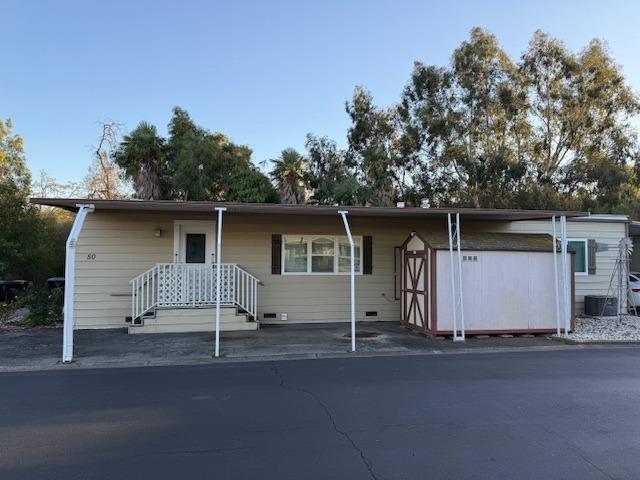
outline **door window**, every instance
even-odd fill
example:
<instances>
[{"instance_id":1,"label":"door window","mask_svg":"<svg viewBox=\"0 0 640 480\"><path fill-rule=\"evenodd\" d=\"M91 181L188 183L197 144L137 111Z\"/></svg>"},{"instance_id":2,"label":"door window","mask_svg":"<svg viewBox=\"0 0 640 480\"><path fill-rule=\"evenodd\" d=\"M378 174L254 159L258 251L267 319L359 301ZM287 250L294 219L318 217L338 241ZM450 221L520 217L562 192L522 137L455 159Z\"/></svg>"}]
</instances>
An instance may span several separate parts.
<instances>
[{"instance_id":1,"label":"door window","mask_svg":"<svg viewBox=\"0 0 640 480\"><path fill-rule=\"evenodd\" d=\"M185 259L186 263L205 263L206 241L206 235L202 233L187 233L185 241Z\"/></svg>"}]
</instances>

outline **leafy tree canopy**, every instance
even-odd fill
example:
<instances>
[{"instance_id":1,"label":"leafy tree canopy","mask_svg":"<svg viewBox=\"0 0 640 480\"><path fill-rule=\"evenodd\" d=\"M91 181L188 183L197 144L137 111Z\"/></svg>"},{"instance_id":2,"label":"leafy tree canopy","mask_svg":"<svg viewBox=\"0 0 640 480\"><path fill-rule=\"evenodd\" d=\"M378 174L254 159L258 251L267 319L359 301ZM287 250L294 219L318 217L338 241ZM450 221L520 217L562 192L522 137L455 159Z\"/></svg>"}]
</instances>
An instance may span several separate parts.
<instances>
[{"instance_id":1,"label":"leafy tree canopy","mask_svg":"<svg viewBox=\"0 0 640 480\"><path fill-rule=\"evenodd\" d=\"M609 212L640 213L639 173L637 132L630 121L640 112L640 102L602 41L593 40L579 53L571 52L558 40L538 30L521 58L513 60L501 47L495 36L480 28L474 28L467 39L453 52L450 64L443 67L416 62L412 74L397 103L385 109L375 105L371 93L359 86L345 107L352 123L347 133L348 150L338 163L347 178L355 180L347 197L364 204L387 205L399 200L418 205L425 198L433 206L453 205L477 207L570 208ZM308 143L310 170L314 172L314 158L323 159L317 138L310 135ZM319 186L331 182L331 174L318 169L313 180L317 192L323 191ZM322 180L328 174L329 182Z\"/></svg>"},{"instance_id":2,"label":"leafy tree canopy","mask_svg":"<svg viewBox=\"0 0 640 480\"><path fill-rule=\"evenodd\" d=\"M30 183L30 174L26 165L22 138L12 133L12 124L10 120L4 121L0 120L0 250L0 279L18 279L33 280L40 283L52 276L63 275L64 243L69 227L68 217L64 215L57 215L50 211L41 211L28 203Z\"/></svg>"},{"instance_id":3,"label":"leafy tree canopy","mask_svg":"<svg viewBox=\"0 0 640 480\"><path fill-rule=\"evenodd\" d=\"M234 144L223 134L209 131L196 125L185 110L176 106L169 124L169 136L166 140L158 134L154 126L141 122L135 130L125 137L114 154L114 160L123 170L127 178L131 179L136 197L146 199L172 199L251 202L274 202L278 200L277 193L267 177L254 166L251 160L251 151L248 147Z\"/></svg>"}]
</instances>

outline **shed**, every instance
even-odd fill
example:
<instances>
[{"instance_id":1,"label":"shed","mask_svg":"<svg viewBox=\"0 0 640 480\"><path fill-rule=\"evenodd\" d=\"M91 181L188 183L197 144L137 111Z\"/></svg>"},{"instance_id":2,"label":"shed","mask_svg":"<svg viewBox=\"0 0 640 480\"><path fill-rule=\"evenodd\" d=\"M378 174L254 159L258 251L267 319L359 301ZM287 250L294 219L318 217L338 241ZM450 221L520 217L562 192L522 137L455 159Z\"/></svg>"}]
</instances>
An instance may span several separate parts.
<instances>
[{"instance_id":1,"label":"shed","mask_svg":"<svg viewBox=\"0 0 640 480\"><path fill-rule=\"evenodd\" d=\"M554 280L553 241L551 235L541 234L463 232L461 236L462 275L466 334L534 333L555 332L557 327ZM420 332L441 335L453 335L453 318L450 258L448 233L440 231L415 231L407 238L401 249L401 320L406 326ZM573 299L574 291L574 275L570 274L570 291ZM573 270L573 261L568 261L568 270ZM575 316L572 310L572 330Z\"/></svg>"}]
</instances>

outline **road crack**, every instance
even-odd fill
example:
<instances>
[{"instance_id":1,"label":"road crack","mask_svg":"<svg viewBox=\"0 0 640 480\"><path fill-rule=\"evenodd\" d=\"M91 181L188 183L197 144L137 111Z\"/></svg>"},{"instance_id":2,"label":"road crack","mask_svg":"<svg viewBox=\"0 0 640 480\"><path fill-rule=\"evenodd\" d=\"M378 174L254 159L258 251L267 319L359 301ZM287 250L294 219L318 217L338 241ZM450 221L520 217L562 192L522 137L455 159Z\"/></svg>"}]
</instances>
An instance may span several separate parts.
<instances>
[{"instance_id":1,"label":"road crack","mask_svg":"<svg viewBox=\"0 0 640 480\"><path fill-rule=\"evenodd\" d=\"M306 394L312 398L318 406L322 409L329 420L335 432L347 440L355 451L357 452L370 477L374 480L378 480L378 477L374 471L372 462L349 434L349 433L339 427L330 409L315 393L307 389L290 385L286 383L284 378L276 365L272 365L271 369L274 374L279 380L281 388L288 390Z\"/></svg>"}]
</instances>

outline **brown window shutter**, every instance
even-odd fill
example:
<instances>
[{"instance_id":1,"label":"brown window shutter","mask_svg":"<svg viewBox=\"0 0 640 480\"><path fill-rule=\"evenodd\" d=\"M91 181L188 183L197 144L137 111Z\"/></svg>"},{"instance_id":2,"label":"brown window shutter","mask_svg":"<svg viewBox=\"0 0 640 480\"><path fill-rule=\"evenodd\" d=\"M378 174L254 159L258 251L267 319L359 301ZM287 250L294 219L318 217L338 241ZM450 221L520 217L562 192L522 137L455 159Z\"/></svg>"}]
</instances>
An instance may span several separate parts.
<instances>
[{"instance_id":1,"label":"brown window shutter","mask_svg":"<svg viewBox=\"0 0 640 480\"><path fill-rule=\"evenodd\" d=\"M588 274L591 275L596 274L596 256L597 244L595 239L588 239L587 244L588 266Z\"/></svg>"},{"instance_id":2,"label":"brown window shutter","mask_svg":"<svg viewBox=\"0 0 640 480\"><path fill-rule=\"evenodd\" d=\"M363 274L368 274L366 275L372 274L372 236L364 236L363 239Z\"/></svg>"},{"instance_id":3,"label":"brown window shutter","mask_svg":"<svg viewBox=\"0 0 640 480\"><path fill-rule=\"evenodd\" d=\"M281 273L282 257L281 259L282 247L282 234L272 234L272 262L271 273L276 275L280 275Z\"/></svg>"}]
</instances>

